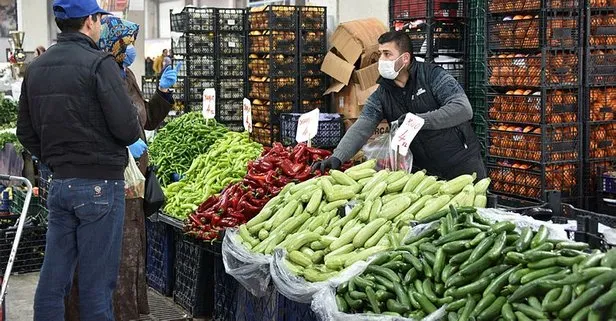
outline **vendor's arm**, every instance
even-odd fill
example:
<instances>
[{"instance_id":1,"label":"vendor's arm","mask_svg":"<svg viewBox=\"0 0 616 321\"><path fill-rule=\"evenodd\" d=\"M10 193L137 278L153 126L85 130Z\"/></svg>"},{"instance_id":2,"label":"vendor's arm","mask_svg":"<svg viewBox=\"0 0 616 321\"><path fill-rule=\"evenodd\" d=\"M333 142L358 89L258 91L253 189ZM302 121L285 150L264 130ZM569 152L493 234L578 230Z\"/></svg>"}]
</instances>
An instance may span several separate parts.
<instances>
[{"instance_id":1,"label":"vendor's arm","mask_svg":"<svg viewBox=\"0 0 616 321\"><path fill-rule=\"evenodd\" d=\"M434 96L440 107L439 109L416 115L426 120L422 129L431 130L435 130L454 127L472 119L473 113L471 105L463 89L454 77L441 68L434 68L432 78L431 89Z\"/></svg>"},{"instance_id":2,"label":"vendor's arm","mask_svg":"<svg viewBox=\"0 0 616 321\"><path fill-rule=\"evenodd\" d=\"M27 97L27 92L26 87L28 76L22 82L21 92L19 102L19 108L16 133L19 140L22 145L34 156L41 159L41 144L39 135L33 126Z\"/></svg>"},{"instance_id":3,"label":"vendor's arm","mask_svg":"<svg viewBox=\"0 0 616 321\"><path fill-rule=\"evenodd\" d=\"M162 89L158 88L146 105L147 119L145 126L145 130L153 130L157 129L161 122L166 118L174 103L174 99L172 93L167 89Z\"/></svg>"},{"instance_id":4,"label":"vendor's arm","mask_svg":"<svg viewBox=\"0 0 616 321\"><path fill-rule=\"evenodd\" d=\"M383 118L382 106L379 97L381 89L379 88L368 98L358 119L348 130L334 151L333 156L337 158L342 162L345 162L352 158L365 144L374 132L376 128Z\"/></svg>"}]
</instances>

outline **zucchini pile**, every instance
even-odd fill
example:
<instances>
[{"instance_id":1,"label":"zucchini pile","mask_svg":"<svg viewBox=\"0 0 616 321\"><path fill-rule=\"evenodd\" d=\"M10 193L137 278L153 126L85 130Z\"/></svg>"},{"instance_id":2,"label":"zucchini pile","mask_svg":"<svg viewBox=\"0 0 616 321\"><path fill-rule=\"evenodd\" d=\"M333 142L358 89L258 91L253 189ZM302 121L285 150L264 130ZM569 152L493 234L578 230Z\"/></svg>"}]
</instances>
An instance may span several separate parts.
<instances>
[{"instance_id":1,"label":"zucchini pile","mask_svg":"<svg viewBox=\"0 0 616 321\"><path fill-rule=\"evenodd\" d=\"M409 224L411 220L429 218L447 209L449 205L458 206L471 206L478 200L485 206L485 194L490 182L487 178L474 185L475 175L463 175L451 181L437 181L436 177L428 176L422 171L412 174L401 171L392 172L384 170L378 172L374 169L376 164L374 160L353 167L343 172L332 170L330 175L312 179L296 185L288 184L278 196L269 201L260 213L247 223L240 226L238 235L242 244L255 253L271 254L275 248L285 248L287 253L285 264L290 271L310 282L326 281L354 263L399 245L410 229ZM347 204L350 209L344 214Z\"/></svg>"},{"instance_id":2,"label":"zucchini pile","mask_svg":"<svg viewBox=\"0 0 616 321\"><path fill-rule=\"evenodd\" d=\"M427 228L405 240L405 244L379 255L361 275L352 278L337 288L336 301L339 310L348 313L374 313L420 319L444 306L449 320L467 321L472 319L478 321L501 320L511 321L544 320L611 320L616 318L616 249L603 253L599 251L586 252L588 245L583 243L549 239L548 229L543 224L535 233L527 226L518 233L514 223L505 221L492 224L470 209L456 210L452 205L448 211L436 213L426 218L423 222L434 222Z\"/></svg>"}]
</instances>

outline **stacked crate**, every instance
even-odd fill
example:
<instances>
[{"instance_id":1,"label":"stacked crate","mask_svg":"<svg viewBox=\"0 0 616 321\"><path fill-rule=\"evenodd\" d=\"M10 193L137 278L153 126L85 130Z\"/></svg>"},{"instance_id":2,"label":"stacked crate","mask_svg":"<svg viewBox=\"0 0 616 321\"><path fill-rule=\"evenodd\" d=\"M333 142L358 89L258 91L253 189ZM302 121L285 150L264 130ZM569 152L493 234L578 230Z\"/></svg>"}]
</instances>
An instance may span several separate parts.
<instances>
[{"instance_id":1,"label":"stacked crate","mask_svg":"<svg viewBox=\"0 0 616 321\"><path fill-rule=\"evenodd\" d=\"M392 27L397 30L405 30L411 39L416 59L440 65L457 79L464 88L466 82L465 77L466 40L465 9L465 4L463 0L390 0L390 15Z\"/></svg>"},{"instance_id":2,"label":"stacked crate","mask_svg":"<svg viewBox=\"0 0 616 321\"><path fill-rule=\"evenodd\" d=\"M468 75L468 79L466 91L473 110L473 127L482 147L482 156L485 158L487 150L487 133L488 125L487 121L486 78L486 73L487 69L486 62L486 45L487 41L486 36L487 32L486 27L486 16L487 0L471 0L468 7L469 9L469 54L467 67Z\"/></svg>"},{"instance_id":3,"label":"stacked crate","mask_svg":"<svg viewBox=\"0 0 616 321\"><path fill-rule=\"evenodd\" d=\"M559 192L562 198L569 202L578 203L581 196L581 137L582 133L581 112L581 20L580 7L576 0L526 0L515 2L508 0L491 0L488 4L488 124L488 172L493 182L491 187L494 192L527 199L546 200L552 192Z\"/></svg>"},{"instance_id":4,"label":"stacked crate","mask_svg":"<svg viewBox=\"0 0 616 321\"><path fill-rule=\"evenodd\" d=\"M595 198L601 194L612 194L604 182L609 181L609 176L605 173L616 170L616 121L614 117L616 112L616 1L589 0L586 10L584 46L586 67L584 99L585 103L584 118L584 148L585 176L584 181L586 201L586 207L594 210Z\"/></svg>"},{"instance_id":5,"label":"stacked crate","mask_svg":"<svg viewBox=\"0 0 616 321\"><path fill-rule=\"evenodd\" d=\"M327 87L326 79L319 69L326 51L326 12L325 7L273 5L249 11L248 20L249 35L248 40L248 69L249 83L248 96L252 103L253 139L261 144L270 145L280 140L280 117L281 113L304 112L317 108L325 111L327 105L322 96Z\"/></svg>"},{"instance_id":6,"label":"stacked crate","mask_svg":"<svg viewBox=\"0 0 616 321\"><path fill-rule=\"evenodd\" d=\"M327 88L327 77L320 71L320 67L327 52L327 40L326 7L299 7L299 38L300 42L299 47L299 69L298 73L300 77L299 82L299 111L303 113L317 108L324 112L328 112L328 106L327 101L323 95Z\"/></svg>"}]
</instances>

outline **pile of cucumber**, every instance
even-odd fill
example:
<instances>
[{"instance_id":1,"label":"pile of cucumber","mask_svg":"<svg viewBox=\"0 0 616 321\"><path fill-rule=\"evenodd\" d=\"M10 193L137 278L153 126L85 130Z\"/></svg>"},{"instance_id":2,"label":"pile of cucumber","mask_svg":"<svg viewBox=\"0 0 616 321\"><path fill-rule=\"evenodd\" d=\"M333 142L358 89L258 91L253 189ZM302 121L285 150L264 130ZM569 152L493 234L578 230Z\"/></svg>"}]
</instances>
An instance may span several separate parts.
<instances>
[{"instance_id":1,"label":"pile of cucumber","mask_svg":"<svg viewBox=\"0 0 616 321\"><path fill-rule=\"evenodd\" d=\"M271 254L275 248L283 248L287 250L286 265L289 270L311 282L324 281L336 275L342 270L356 262L399 245L410 229L409 224L412 220L429 218L447 209L451 205L472 207L476 203L485 207L486 191L491 181L485 178L474 184L475 175L463 175L450 181L437 181L436 177L428 176L422 171L411 174L401 171L375 171L376 161L368 161L344 171L331 170L330 175L316 178L297 184L288 184L278 196L269 201L260 213L247 223L240 226L238 236L245 247L256 253ZM353 207L346 213L345 206Z\"/></svg>"},{"instance_id":2,"label":"pile of cucumber","mask_svg":"<svg viewBox=\"0 0 616 321\"><path fill-rule=\"evenodd\" d=\"M534 233L529 227L523 228L519 234L514 223L506 221L493 224L470 209L457 210L452 207L447 211L442 211L425 218L423 222L434 221L430 227L407 239L403 245L379 255L361 275L354 277L337 288L336 300L339 310L348 313L365 313L398 316L420 319L444 306L448 320L467 321L512 320L616 320L616 248L604 254L597 250L589 253L587 243L551 240L547 228L543 225Z\"/></svg>"}]
</instances>

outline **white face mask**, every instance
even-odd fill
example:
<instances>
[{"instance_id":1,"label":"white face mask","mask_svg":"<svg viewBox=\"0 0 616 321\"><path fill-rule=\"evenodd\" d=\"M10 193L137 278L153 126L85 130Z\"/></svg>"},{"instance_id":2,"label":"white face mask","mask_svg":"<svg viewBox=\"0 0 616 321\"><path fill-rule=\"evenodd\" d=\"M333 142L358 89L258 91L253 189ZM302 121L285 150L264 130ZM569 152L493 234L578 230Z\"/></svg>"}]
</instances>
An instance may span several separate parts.
<instances>
[{"instance_id":1,"label":"white face mask","mask_svg":"<svg viewBox=\"0 0 616 321\"><path fill-rule=\"evenodd\" d=\"M395 68L395 62L403 56L400 56L394 60L379 60L378 65L378 69L380 74L383 78L392 80L396 78L399 74L400 71L404 66L401 67L400 70L396 71Z\"/></svg>"}]
</instances>

